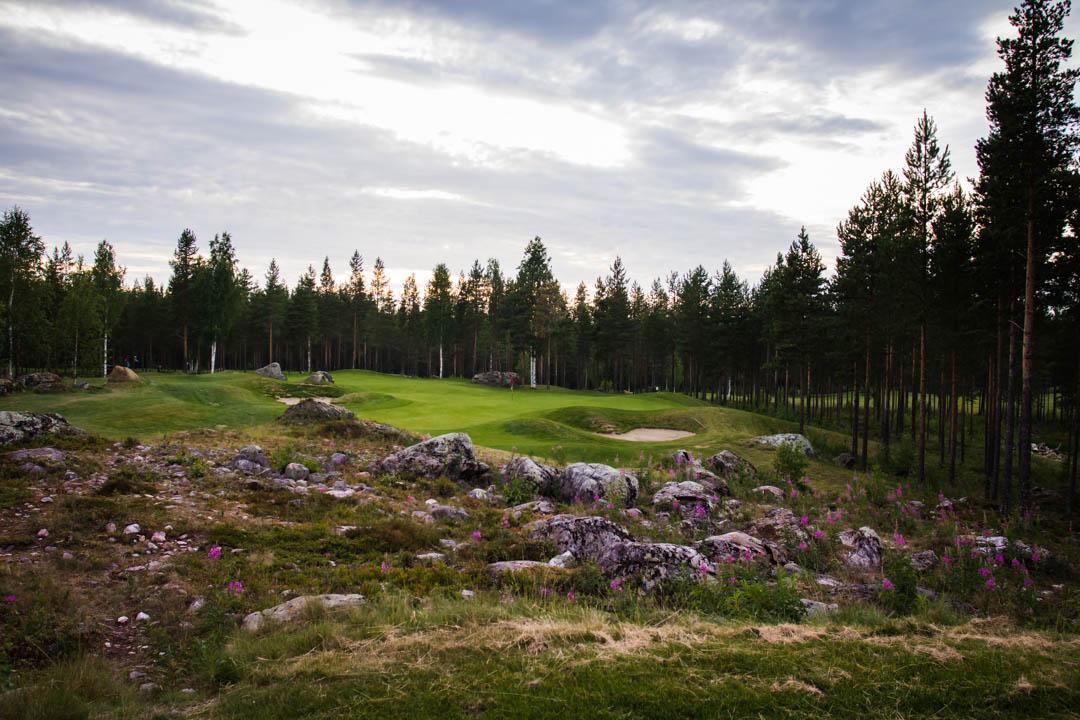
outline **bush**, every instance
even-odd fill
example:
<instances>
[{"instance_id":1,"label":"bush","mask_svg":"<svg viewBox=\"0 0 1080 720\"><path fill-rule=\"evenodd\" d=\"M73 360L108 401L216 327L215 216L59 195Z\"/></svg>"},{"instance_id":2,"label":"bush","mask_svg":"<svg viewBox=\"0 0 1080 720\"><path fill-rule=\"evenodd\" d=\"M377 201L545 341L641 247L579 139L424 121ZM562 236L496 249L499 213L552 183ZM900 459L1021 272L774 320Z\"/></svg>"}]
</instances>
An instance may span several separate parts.
<instances>
[{"instance_id":1,"label":"bush","mask_svg":"<svg viewBox=\"0 0 1080 720\"><path fill-rule=\"evenodd\" d=\"M891 588L883 586L883 591L878 595L880 603L895 615L907 615L914 611L918 602L918 596L916 587L917 579L917 574L908 556L902 553L889 553L883 563L883 572Z\"/></svg>"},{"instance_id":2,"label":"bush","mask_svg":"<svg viewBox=\"0 0 1080 720\"><path fill-rule=\"evenodd\" d=\"M95 491L100 495L140 494L153 492L154 486L151 479L146 473L128 465L124 465L111 473L106 481Z\"/></svg>"},{"instance_id":3,"label":"bush","mask_svg":"<svg viewBox=\"0 0 1080 720\"><path fill-rule=\"evenodd\" d=\"M774 469L779 480L786 480L799 484L805 474L809 461L804 453L790 443L783 443L777 448L774 460Z\"/></svg>"},{"instance_id":4,"label":"bush","mask_svg":"<svg viewBox=\"0 0 1080 720\"><path fill-rule=\"evenodd\" d=\"M516 474L511 474L501 485L500 490L506 501L509 506L515 506L529 501L535 498L536 494L536 489L530 481Z\"/></svg>"}]
</instances>

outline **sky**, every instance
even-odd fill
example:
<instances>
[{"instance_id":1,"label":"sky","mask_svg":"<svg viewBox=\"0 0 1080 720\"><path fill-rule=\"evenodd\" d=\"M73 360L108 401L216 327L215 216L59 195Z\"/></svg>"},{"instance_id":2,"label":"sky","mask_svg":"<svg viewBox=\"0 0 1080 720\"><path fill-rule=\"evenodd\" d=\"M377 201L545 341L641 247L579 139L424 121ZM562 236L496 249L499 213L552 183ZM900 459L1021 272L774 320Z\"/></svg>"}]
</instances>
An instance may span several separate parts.
<instances>
[{"instance_id":1,"label":"sky","mask_svg":"<svg viewBox=\"0 0 1080 720\"><path fill-rule=\"evenodd\" d=\"M0 0L0 206L25 208L48 247L66 242L88 257L103 237L114 245L129 276L168 280L168 260L182 229L192 228L205 251L215 232L230 232L242 263L259 279L275 257L289 282L326 255L340 279L355 249L369 266L381 256L396 287L412 272L424 284L436 262L446 262L453 273L494 256L512 274L529 239L540 235L548 248L556 276L568 290L606 274L613 257L621 255L631 277L647 288L654 277L697 266L716 271L726 259L752 284L805 225L830 267L838 251L835 227L871 181L888 168L900 170L916 118L926 109L936 120L961 182L976 175L974 142L986 133L984 90L999 64L994 38L1009 31L1010 1L770 0L755 2L512 0L361 2L357 0Z\"/></svg>"}]
</instances>

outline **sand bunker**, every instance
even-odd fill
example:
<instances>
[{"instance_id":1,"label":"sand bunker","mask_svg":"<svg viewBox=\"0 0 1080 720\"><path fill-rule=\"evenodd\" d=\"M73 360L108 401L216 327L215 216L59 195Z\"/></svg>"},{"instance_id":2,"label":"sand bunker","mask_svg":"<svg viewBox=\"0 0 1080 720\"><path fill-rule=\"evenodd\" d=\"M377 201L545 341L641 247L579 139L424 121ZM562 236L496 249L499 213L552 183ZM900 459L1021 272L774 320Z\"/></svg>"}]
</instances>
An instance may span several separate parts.
<instances>
[{"instance_id":1,"label":"sand bunker","mask_svg":"<svg viewBox=\"0 0 1080 720\"><path fill-rule=\"evenodd\" d=\"M602 436L620 440L639 442L659 442L675 440L690 437L695 434L687 431L669 429L655 428L636 428L624 433L602 433Z\"/></svg>"},{"instance_id":2,"label":"sand bunker","mask_svg":"<svg viewBox=\"0 0 1080 720\"><path fill-rule=\"evenodd\" d=\"M277 401L286 405L287 406L293 406L307 398L293 397L278 397ZM321 403L330 404L332 403L333 398L329 397L312 397L311 399Z\"/></svg>"}]
</instances>

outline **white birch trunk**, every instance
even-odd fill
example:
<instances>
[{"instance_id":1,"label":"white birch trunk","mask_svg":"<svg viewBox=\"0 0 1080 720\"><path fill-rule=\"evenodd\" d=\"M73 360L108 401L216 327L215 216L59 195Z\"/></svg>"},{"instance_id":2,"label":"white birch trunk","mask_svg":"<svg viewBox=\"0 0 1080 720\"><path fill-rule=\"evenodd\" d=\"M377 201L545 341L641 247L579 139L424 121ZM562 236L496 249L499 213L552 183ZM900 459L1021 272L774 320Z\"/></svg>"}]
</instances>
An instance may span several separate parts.
<instances>
[{"instance_id":1,"label":"white birch trunk","mask_svg":"<svg viewBox=\"0 0 1080 720\"><path fill-rule=\"evenodd\" d=\"M536 357L533 353L530 357L530 386L535 389L537 386L537 378Z\"/></svg>"},{"instance_id":2,"label":"white birch trunk","mask_svg":"<svg viewBox=\"0 0 1080 720\"><path fill-rule=\"evenodd\" d=\"M439 379L443 378L444 368L444 364L443 345L440 341L439 348Z\"/></svg>"},{"instance_id":3,"label":"white birch trunk","mask_svg":"<svg viewBox=\"0 0 1080 720\"><path fill-rule=\"evenodd\" d=\"M103 338L103 377L107 377L108 373L108 367L107 369L108 361L108 334L106 331Z\"/></svg>"},{"instance_id":4,"label":"white birch trunk","mask_svg":"<svg viewBox=\"0 0 1080 720\"><path fill-rule=\"evenodd\" d=\"M311 371L311 343L309 337L306 344L306 359L307 371L310 375Z\"/></svg>"},{"instance_id":5,"label":"white birch trunk","mask_svg":"<svg viewBox=\"0 0 1080 720\"><path fill-rule=\"evenodd\" d=\"M215 338L211 344L210 369L210 373L213 374L215 373L216 365L216 356L217 342Z\"/></svg>"}]
</instances>

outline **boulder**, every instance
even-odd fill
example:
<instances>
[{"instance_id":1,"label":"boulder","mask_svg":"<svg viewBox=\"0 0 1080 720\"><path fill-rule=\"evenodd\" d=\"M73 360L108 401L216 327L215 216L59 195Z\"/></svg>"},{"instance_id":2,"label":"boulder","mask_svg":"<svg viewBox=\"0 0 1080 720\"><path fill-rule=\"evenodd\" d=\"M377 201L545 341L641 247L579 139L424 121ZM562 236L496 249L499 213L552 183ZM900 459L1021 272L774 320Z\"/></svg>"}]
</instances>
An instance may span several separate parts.
<instances>
[{"instance_id":1,"label":"boulder","mask_svg":"<svg viewBox=\"0 0 1080 720\"><path fill-rule=\"evenodd\" d=\"M508 482L513 480L524 481L533 487L535 493L549 495L553 494L557 491L560 474L558 468L538 463L528 456L515 456L505 466L503 472L504 480Z\"/></svg>"},{"instance_id":2,"label":"boulder","mask_svg":"<svg viewBox=\"0 0 1080 720\"><path fill-rule=\"evenodd\" d=\"M310 474L309 468L302 464L293 462L286 465L283 472L284 476L292 480L304 480L308 478Z\"/></svg>"},{"instance_id":3,"label":"boulder","mask_svg":"<svg viewBox=\"0 0 1080 720\"><path fill-rule=\"evenodd\" d=\"M83 432L72 426L60 415L53 413L40 413L13 411L0 411L0 446L21 442L45 435L70 434L75 434Z\"/></svg>"},{"instance_id":4,"label":"boulder","mask_svg":"<svg viewBox=\"0 0 1080 720\"><path fill-rule=\"evenodd\" d=\"M57 374L49 372L36 372L18 376L13 380L16 386L25 390L33 390L43 392L49 392L63 390L64 388L62 379Z\"/></svg>"},{"instance_id":5,"label":"boulder","mask_svg":"<svg viewBox=\"0 0 1080 720\"><path fill-rule=\"evenodd\" d=\"M773 435L755 437L750 440L748 444L776 448L785 445L790 445L802 452L809 457L814 457L815 455L813 448L809 440L805 436L795 433L782 433Z\"/></svg>"},{"instance_id":6,"label":"boulder","mask_svg":"<svg viewBox=\"0 0 1080 720\"><path fill-rule=\"evenodd\" d=\"M757 478L757 469L752 463L729 450L723 450L705 459L704 465L725 479L731 479L743 476L750 478Z\"/></svg>"},{"instance_id":7,"label":"boulder","mask_svg":"<svg viewBox=\"0 0 1080 720\"><path fill-rule=\"evenodd\" d=\"M276 622L286 622L296 618L310 605L319 605L328 609L356 606L364 603L364 597L359 594L324 594L300 596L270 608L248 614L242 621L242 626L245 631L254 632L260 629L267 621Z\"/></svg>"},{"instance_id":8,"label":"boulder","mask_svg":"<svg viewBox=\"0 0 1080 720\"><path fill-rule=\"evenodd\" d=\"M14 451L6 453L5 458L11 462L20 463L24 463L28 462L36 464L43 464L55 466L62 466L66 459L66 454L59 450L49 447L40 447Z\"/></svg>"},{"instance_id":9,"label":"boulder","mask_svg":"<svg viewBox=\"0 0 1080 720\"><path fill-rule=\"evenodd\" d=\"M682 512L689 512L694 511L696 507L701 506L707 510L712 507L712 501L707 490L699 483L690 480L681 482L669 482L665 484L653 495L652 502L654 506L664 509L676 509Z\"/></svg>"},{"instance_id":10,"label":"boulder","mask_svg":"<svg viewBox=\"0 0 1080 720\"><path fill-rule=\"evenodd\" d=\"M325 371L317 371L313 373L303 381L305 384L320 385L335 384L331 374Z\"/></svg>"},{"instance_id":11,"label":"boulder","mask_svg":"<svg viewBox=\"0 0 1080 720\"><path fill-rule=\"evenodd\" d=\"M13 380L6 378L0 378L0 397L9 395L21 389Z\"/></svg>"},{"instance_id":12,"label":"boulder","mask_svg":"<svg viewBox=\"0 0 1080 720\"><path fill-rule=\"evenodd\" d=\"M132 369L123 366L117 365L108 373L107 382L115 384L139 382L140 378Z\"/></svg>"},{"instance_id":13,"label":"boulder","mask_svg":"<svg viewBox=\"0 0 1080 720\"><path fill-rule=\"evenodd\" d=\"M914 568L919 571L925 571L935 566L938 561L938 557L933 549L926 550L914 553L911 558L911 563Z\"/></svg>"},{"instance_id":14,"label":"boulder","mask_svg":"<svg viewBox=\"0 0 1080 720\"><path fill-rule=\"evenodd\" d=\"M270 464L269 460L260 446L256 445L250 445L242 448L238 451L233 461L233 467L244 472L256 472L261 469L269 468Z\"/></svg>"},{"instance_id":15,"label":"boulder","mask_svg":"<svg viewBox=\"0 0 1080 720\"><path fill-rule=\"evenodd\" d=\"M516 372L508 371L489 371L475 374L471 381L474 383L502 387L506 387L521 386L521 381L520 377Z\"/></svg>"},{"instance_id":16,"label":"boulder","mask_svg":"<svg viewBox=\"0 0 1080 720\"><path fill-rule=\"evenodd\" d=\"M875 569L881 566L883 548L883 544L876 532L871 528L864 526L857 530L851 529L842 532L839 537L842 545L850 551L844 558L844 562L851 567L866 569Z\"/></svg>"},{"instance_id":17,"label":"boulder","mask_svg":"<svg viewBox=\"0 0 1080 720\"><path fill-rule=\"evenodd\" d=\"M516 520L520 519L523 514L528 513L538 515L550 515L554 514L556 510L555 506L551 501L544 499L539 499L517 505L510 508L506 511L504 515Z\"/></svg>"},{"instance_id":18,"label":"boulder","mask_svg":"<svg viewBox=\"0 0 1080 720\"><path fill-rule=\"evenodd\" d=\"M697 549L708 558L718 563L722 562L726 563L744 560L754 560L763 558L775 565L784 564L785 558L782 548L771 542L765 541L742 532L735 531L719 535L707 537L696 545Z\"/></svg>"},{"instance_id":19,"label":"boulder","mask_svg":"<svg viewBox=\"0 0 1080 720\"><path fill-rule=\"evenodd\" d=\"M628 507L632 507L636 501L639 485L637 478L628 472L599 463L574 463L565 468L559 480L558 497L567 502L586 502L596 499L602 499Z\"/></svg>"},{"instance_id":20,"label":"boulder","mask_svg":"<svg viewBox=\"0 0 1080 720\"><path fill-rule=\"evenodd\" d=\"M834 613L840 609L838 603L826 603L806 598L799 599L805 610L806 617L813 617L826 615Z\"/></svg>"},{"instance_id":21,"label":"boulder","mask_svg":"<svg viewBox=\"0 0 1080 720\"><path fill-rule=\"evenodd\" d=\"M777 540L782 540L787 535L791 535L799 539L805 539L806 534L799 524L799 520L790 509L779 507L767 511L762 517L753 521L750 526L751 532L757 535L765 535Z\"/></svg>"},{"instance_id":22,"label":"boulder","mask_svg":"<svg viewBox=\"0 0 1080 720\"><path fill-rule=\"evenodd\" d=\"M783 498L783 491L778 487L771 485L764 485L753 488L753 492L759 493L763 495L767 494L779 498Z\"/></svg>"},{"instance_id":23,"label":"boulder","mask_svg":"<svg viewBox=\"0 0 1080 720\"><path fill-rule=\"evenodd\" d=\"M558 571L557 567L541 561L521 560L504 561L494 562L488 565L488 572L496 578L508 573L515 573L525 571Z\"/></svg>"},{"instance_id":24,"label":"boulder","mask_svg":"<svg viewBox=\"0 0 1080 720\"><path fill-rule=\"evenodd\" d=\"M485 476L489 471L488 466L476 459L471 439L466 433L449 433L413 445L373 463L371 467L373 472L431 478L445 476L453 480L466 481Z\"/></svg>"},{"instance_id":25,"label":"boulder","mask_svg":"<svg viewBox=\"0 0 1080 720\"><path fill-rule=\"evenodd\" d=\"M279 419L280 422L287 424L306 424L330 421L355 419L355 415L346 408L315 400L311 398L307 398L294 405L288 407Z\"/></svg>"},{"instance_id":26,"label":"boulder","mask_svg":"<svg viewBox=\"0 0 1080 720\"><path fill-rule=\"evenodd\" d=\"M632 540L631 535L626 529L602 517L596 516L582 517L564 514L531 523L528 528L529 538L533 540L548 541L554 544L560 553L569 552L579 561L588 561L599 562L615 544Z\"/></svg>"},{"instance_id":27,"label":"boulder","mask_svg":"<svg viewBox=\"0 0 1080 720\"><path fill-rule=\"evenodd\" d=\"M856 462L856 458L852 453L844 452L838 455L834 458L834 462L839 466L846 469L854 469Z\"/></svg>"},{"instance_id":28,"label":"boulder","mask_svg":"<svg viewBox=\"0 0 1080 720\"><path fill-rule=\"evenodd\" d=\"M276 380L286 380L286 377L282 371L279 363L273 362L265 366L254 371L258 374L265 377Z\"/></svg>"},{"instance_id":29,"label":"boulder","mask_svg":"<svg viewBox=\"0 0 1080 720\"><path fill-rule=\"evenodd\" d=\"M607 574L618 578L631 576L640 579L645 590L649 591L657 585L676 578L701 579L715 573L715 568L708 559L692 547L666 543L619 542L610 547L600 561L600 567Z\"/></svg>"}]
</instances>

